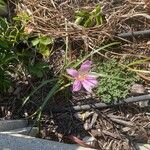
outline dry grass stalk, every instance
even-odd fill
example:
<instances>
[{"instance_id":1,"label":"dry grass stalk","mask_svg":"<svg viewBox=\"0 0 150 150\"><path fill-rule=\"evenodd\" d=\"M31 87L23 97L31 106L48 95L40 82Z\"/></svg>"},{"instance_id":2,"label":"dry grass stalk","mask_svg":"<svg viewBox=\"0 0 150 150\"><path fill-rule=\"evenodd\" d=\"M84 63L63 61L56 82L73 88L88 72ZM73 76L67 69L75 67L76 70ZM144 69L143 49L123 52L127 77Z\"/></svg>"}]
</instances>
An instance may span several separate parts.
<instances>
[{"instance_id":1,"label":"dry grass stalk","mask_svg":"<svg viewBox=\"0 0 150 150\"><path fill-rule=\"evenodd\" d=\"M88 0L85 2L78 0L74 1L68 0L64 1L58 0L57 1L51 0L27 0L29 1L24 0L20 0L16 1L12 0L13 4L14 2L16 6L16 13L18 13L22 11L26 11L32 18L30 22L31 26L35 27L34 28L34 31L40 33L44 34L49 35L55 38L61 37L65 37L66 36L65 25L65 19L67 19L68 23L68 29L67 33L70 38L74 39L80 39L82 38L83 40L88 39L90 39L85 42L89 41L93 44L106 42L107 40L112 38L112 36L110 35L117 33L125 31L130 31L131 27L126 25L126 21L130 18L128 15L133 14L140 13L138 14L142 13L143 9L143 4L141 0L140 3L131 3L131 1L123 0L117 3L112 1L110 2L106 0L101 1L97 0L93 1ZM103 13L105 16L106 22L102 25L94 27L89 28L85 28L74 24L75 18L75 11L78 10L84 9L88 10L92 10L95 6L96 4L100 4L102 7ZM144 21L145 23L145 19L141 18L138 20L142 22ZM148 16L147 13L146 16ZM124 16L124 18L121 17Z\"/></svg>"}]
</instances>

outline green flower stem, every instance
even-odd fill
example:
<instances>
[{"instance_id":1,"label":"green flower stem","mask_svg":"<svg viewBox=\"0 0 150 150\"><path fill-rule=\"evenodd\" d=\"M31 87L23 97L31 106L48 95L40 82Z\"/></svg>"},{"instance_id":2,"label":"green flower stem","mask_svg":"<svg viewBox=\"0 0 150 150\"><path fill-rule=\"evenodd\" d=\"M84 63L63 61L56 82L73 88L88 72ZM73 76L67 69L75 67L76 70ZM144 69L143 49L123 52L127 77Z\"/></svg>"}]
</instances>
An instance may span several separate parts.
<instances>
[{"instance_id":1,"label":"green flower stem","mask_svg":"<svg viewBox=\"0 0 150 150\"><path fill-rule=\"evenodd\" d=\"M76 68L77 67L87 59L91 56L104 49L121 43L117 42L114 42L109 44L108 44L101 47L92 51L91 53L87 55L80 61L76 63L73 67Z\"/></svg>"},{"instance_id":2,"label":"green flower stem","mask_svg":"<svg viewBox=\"0 0 150 150\"><path fill-rule=\"evenodd\" d=\"M48 83L54 82L58 79L54 78L56 79L45 80L47 81L42 82L42 84L41 84L29 94L29 96L25 98L24 102L23 100L22 108L30 98L33 94L34 95L35 92Z\"/></svg>"},{"instance_id":3,"label":"green flower stem","mask_svg":"<svg viewBox=\"0 0 150 150\"><path fill-rule=\"evenodd\" d=\"M52 96L53 96L58 92L64 89L70 85L71 85L71 83L61 86L63 82L62 80L60 81L58 81L55 85L54 87L53 85L53 87L44 100L43 104L42 104L32 116L36 116L34 115L38 114L37 118L40 118L40 114L42 114L42 112L47 103Z\"/></svg>"},{"instance_id":4,"label":"green flower stem","mask_svg":"<svg viewBox=\"0 0 150 150\"><path fill-rule=\"evenodd\" d=\"M150 71L144 70L133 69L133 68L128 67L127 66L128 70L135 72L143 73L150 74Z\"/></svg>"},{"instance_id":5,"label":"green flower stem","mask_svg":"<svg viewBox=\"0 0 150 150\"><path fill-rule=\"evenodd\" d=\"M127 65L126 64L127 67L139 64L143 64L142 63L150 60L150 57L147 57L147 58L140 60L135 61L130 63Z\"/></svg>"},{"instance_id":6,"label":"green flower stem","mask_svg":"<svg viewBox=\"0 0 150 150\"><path fill-rule=\"evenodd\" d=\"M128 79L119 78L108 75L97 73L96 72L97 77L101 77L108 78L121 80L126 81Z\"/></svg>"}]
</instances>

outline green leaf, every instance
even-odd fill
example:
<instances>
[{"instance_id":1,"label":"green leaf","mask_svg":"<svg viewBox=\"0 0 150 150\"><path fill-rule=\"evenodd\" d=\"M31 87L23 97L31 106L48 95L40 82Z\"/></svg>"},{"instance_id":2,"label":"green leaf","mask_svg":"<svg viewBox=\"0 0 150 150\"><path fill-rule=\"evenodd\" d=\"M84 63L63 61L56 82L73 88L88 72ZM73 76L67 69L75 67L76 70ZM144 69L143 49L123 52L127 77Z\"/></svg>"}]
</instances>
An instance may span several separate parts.
<instances>
[{"instance_id":1,"label":"green leaf","mask_svg":"<svg viewBox=\"0 0 150 150\"><path fill-rule=\"evenodd\" d=\"M76 17L81 17L86 18L87 17L88 18L89 17L89 13L87 11L81 10L80 11L76 11L75 14Z\"/></svg>"},{"instance_id":2,"label":"green leaf","mask_svg":"<svg viewBox=\"0 0 150 150\"><path fill-rule=\"evenodd\" d=\"M17 16L12 19L15 20L17 22L19 22L23 24L24 27L28 22L29 22L31 18L27 12L23 11L18 14L17 15Z\"/></svg>"},{"instance_id":3,"label":"green leaf","mask_svg":"<svg viewBox=\"0 0 150 150\"><path fill-rule=\"evenodd\" d=\"M39 44L40 40L39 38L35 38L35 39L31 41L32 45L35 46Z\"/></svg>"},{"instance_id":4,"label":"green leaf","mask_svg":"<svg viewBox=\"0 0 150 150\"><path fill-rule=\"evenodd\" d=\"M22 107L27 103L31 96L32 96L41 88L45 85L49 83L53 83L57 81L57 79L55 78L52 79L44 81L36 88L26 97L23 101Z\"/></svg>"},{"instance_id":5,"label":"green leaf","mask_svg":"<svg viewBox=\"0 0 150 150\"><path fill-rule=\"evenodd\" d=\"M84 19L83 17L77 17L76 21L75 19L75 24L81 25Z\"/></svg>"},{"instance_id":6,"label":"green leaf","mask_svg":"<svg viewBox=\"0 0 150 150\"><path fill-rule=\"evenodd\" d=\"M32 66L29 66L28 69L30 73L38 77L38 78L42 78L43 76L44 70L45 72L48 68L49 70L49 65L45 63L41 62L39 63L38 63Z\"/></svg>"},{"instance_id":7,"label":"green leaf","mask_svg":"<svg viewBox=\"0 0 150 150\"><path fill-rule=\"evenodd\" d=\"M7 5L3 0L0 0L0 16L4 16L7 15L8 12Z\"/></svg>"},{"instance_id":8,"label":"green leaf","mask_svg":"<svg viewBox=\"0 0 150 150\"><path fill-rule=\"evenodd\" d=\"M48 47L43 47L45 48L40 48L39 53L40 53L46 58L48 58L50 55L50 51Z\"/></svg>"},{"instance_id":9,"label":"green leaf","mask_svg":"<svg viewBox=\"0 0 150 150\"><path fill-rule=\"evenodd\" d=\"M5 64L9 64L7 63L12 62L12 60L17 60L17 56L13 55L15 54L10 53L6 53L6 56L5 54L2 60L1 60L3 65Z\"/></svg>"},{"instance_id":10,"label":"green leaf","mask_svg":"<svg viewBox=\"0 0 150 150\"><path fill-rule=\"evenodd\" d=\"M52 44L53 40L53 39L49 37L44 36L40 38L40 43L46 46L50 44Z\"/></svg>"},{"instance_id":11,"label":"green leaf","mask_svg":"<svg viewBox=\"0 0 150 150\"><path fill-rule=\"evenodd\" d=\"M101 13L101 9L100 5L97 5L93 11L89 12L82 10L76 12L75 15L75 19L76 17L75 23L83 26L87 28L88 27L92 27L96 25L101 25L103 22L102 23L103 19Z\"/></svg>"},{"instance_id":12,"label":"green leaf","mask_svg":"<svg viewBox=\"0 0 150 150\"><path fill-rule=\"evenodd\" d=\"M97 14L100 15L100 14L102 10L101 11L101 6L99 5L97 5L94 11L95 11L96 16Z\"/></svg>"},{"instance_id":13,"label":"green leaf","mask_svg":"<svg viewBox=\"0 0 150 150\"><path fill-rule=\"evenodd\" d=\"M88 28L86 27L90 27L94 25L93 17L89 17L86 21L85 20L84 27Z\"/></svg>"},{"instance_id":14,"label":"green leaf","mask_svg":"<svg viewBox=\"0 0 150 150\"><path fill-rule=\"evenodd\" d=\"M9 44L8 46L9 42L8 44L7 41L2 40L4 39L0 39L0 48L4 49L8 49L9 48Z\"/></svg>"},{"instance_id":15,"label":"green leaf","mask_svg":"<svg viewBox=\"0 0 150 150\"><path fill-rule=\"evenodd\" d=\"M1 30L5 31L8 27L8 23L7 23L6 19L0 18L0 30Z\"/></svg>"},{"instance_id":16,"label":"green leaf","mask_svg":"<svg viewBox=\"0 0 150 150\"><path fill-rule=\"evenodd\" d=\"M102 24L103 22L102 16L98 15L96 17L96 24L97 26Z\"/></svg>"},{"instance_id":17,"label":"green leaf","mask_svg":"<svg viewBox=\"0 0 150 150\"><path fill-rule=\"evenodd\" d=\"M9 88L11 86L11 82L9 78L9 76L6 72L6 71L0 68L0 90L4 92L6 92Z\"/></svg>"},{"instance_id":18,"label":"green leaf","mask_svg":"<svg viewBox=\"0 0 150 150\"><path fill-rule=\"evenodd\" d=\"M47 94L46 98L45 98L43 103L40 107L39 109L41 112L46 105L52 96L53 97L61 88L61 83L58 81L52 88L48 94Z\"/></svg>"},{"instance_id":19,"label":"green leaf","mask_svg":"<svg viewBox=\"0 0 150 150\"><path fill-rule=\"evenodd\" d=\"M5 5L6 4L4 0L0 0L0 5Z\"/></svg>"}]
</instances>

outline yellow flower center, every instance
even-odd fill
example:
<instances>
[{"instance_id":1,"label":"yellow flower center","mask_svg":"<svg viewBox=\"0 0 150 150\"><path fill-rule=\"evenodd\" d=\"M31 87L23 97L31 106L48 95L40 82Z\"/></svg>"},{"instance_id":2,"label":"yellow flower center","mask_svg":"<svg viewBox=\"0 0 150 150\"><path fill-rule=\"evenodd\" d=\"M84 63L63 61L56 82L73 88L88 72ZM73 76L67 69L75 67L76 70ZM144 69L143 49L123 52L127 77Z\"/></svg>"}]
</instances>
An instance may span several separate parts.
<instances>
[{"instance_id":1,"label":"yellow flower center","mask_svg":"<svg viewBox=\"0 0 150 150\"><path fill-rule=\"evenodd\" d=\"M77 78L76 76L76 80L82 81L86 79L87 78L87 74L80 74Z\"/></svg>"}]
</instances>

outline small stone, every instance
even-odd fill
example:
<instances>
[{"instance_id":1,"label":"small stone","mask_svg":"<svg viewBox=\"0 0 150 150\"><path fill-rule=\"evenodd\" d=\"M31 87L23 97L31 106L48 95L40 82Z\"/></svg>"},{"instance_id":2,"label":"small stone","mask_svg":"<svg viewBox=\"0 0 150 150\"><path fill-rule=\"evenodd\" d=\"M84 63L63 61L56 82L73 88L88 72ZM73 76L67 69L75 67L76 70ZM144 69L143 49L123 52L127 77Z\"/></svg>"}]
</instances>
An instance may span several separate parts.
<instances>
[{"instance_id":1,"label":"small stone","mask_svg":"<svg viewBox=\"0 0 150 150\"><path fill-rule=\"evenodd\" d=\"M149 104L149 100L145 101L140 101L139 104L140 107L147 107Z\"/></svg>"},{"instance_id":2,"label":"small stone","mask_svg":"<svg viewBox=\"0 0 150 150\"><path fill-rule=\"evenodd\" d=\"M87 136L83 138L83 142L84 140L87 144L92 145L93 141L95 140L94 137L91 137Z\"/></svg>"},{"instance_id":3,"label":"small stone","mask_svg":"<svg viewBox=\"0 0 150 150\"><path fill-rule=\"evenodd\" d=\"M88 118L94 114L94 112L89 112L87 111L83 113L76 113L74 116L78 119L82 119L80 120L84 121Z\"/></svg>"},{"instance_id":4,"label":"small stone","mask_svg":"<svg viewBox=\"0 0 150 150\"><path fill-rule=\"evenodd\" d=\"M131 88L131 93L134 94L144 94L145 92L145 87L141 84L134 84Z\"/></svg>"},{"instance_id":5,"label":"small stone","mask_svg":"<svg viewBox=\"0 0 150 150\"><path fill-rule=\"evenodd\" d=\"M149 42L148 40L147 45L150 45L150 41Z\"/></svg>"},{"instance_id":6,"label":"small stone","mask_svg":"<svg viewBox=\"0 0 150 150\"><path fill-rule=\"evenodd\" d=\"M142 94L147 93L147 91L145 87L141 84L134 84L131 88L131 93L135 95L138 94ZM142 101L138 102L139 106L142 107L147 107L149 104L149 100L145 101Z\"/></svg>"}]
</instances>

